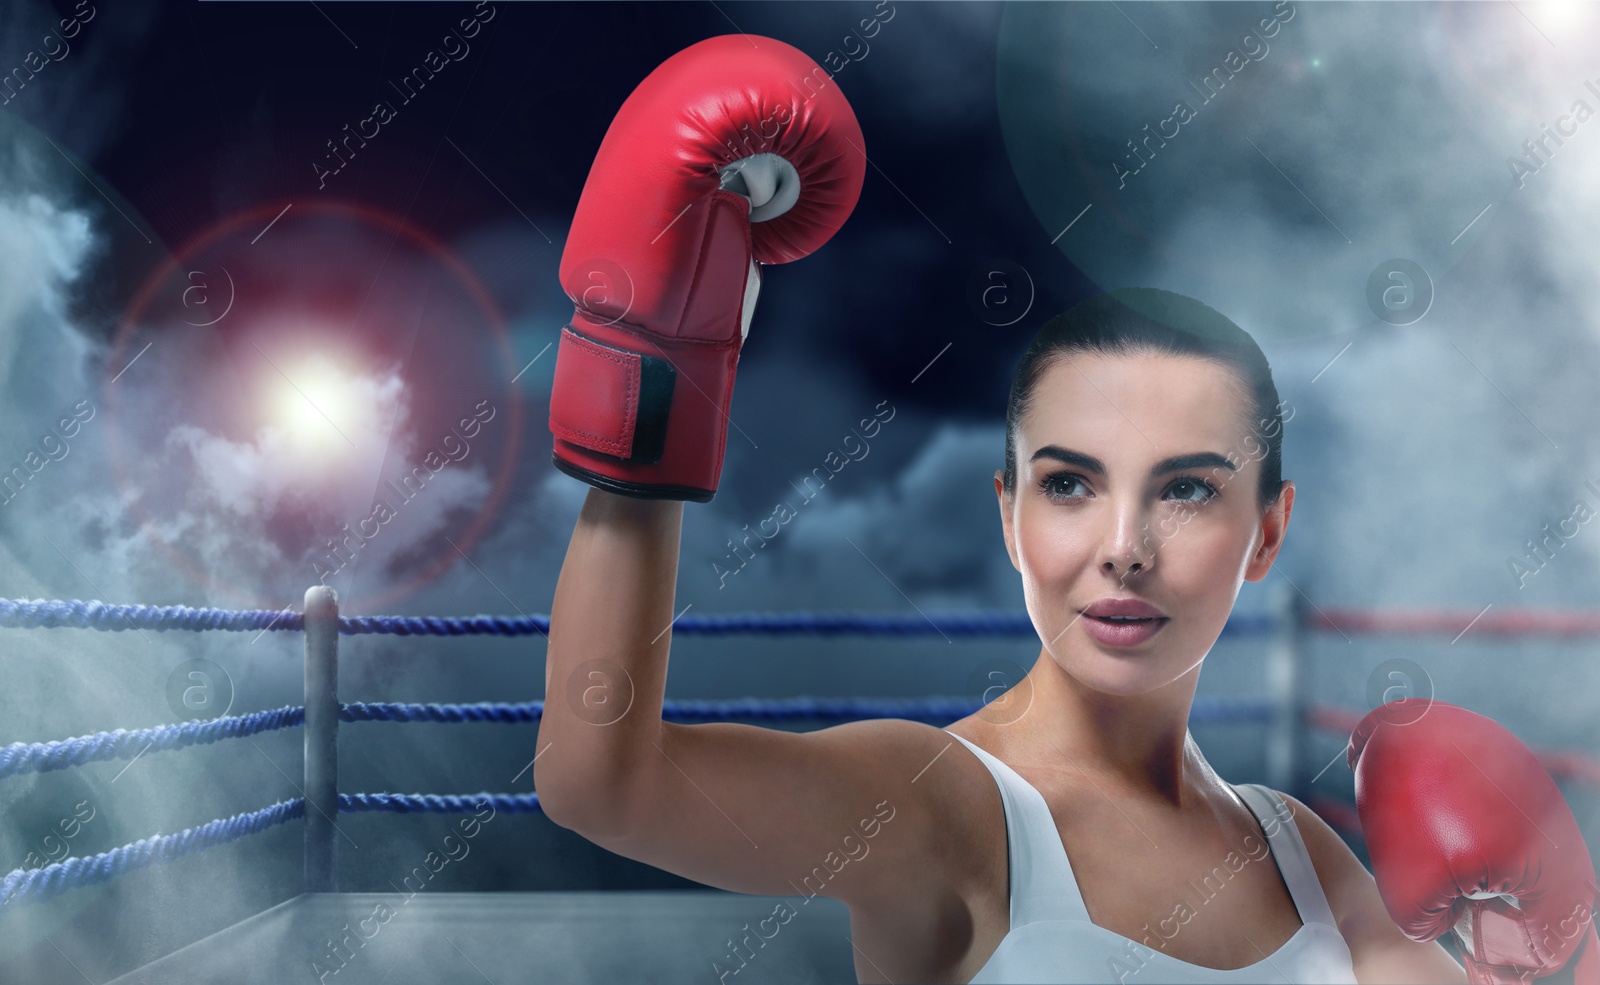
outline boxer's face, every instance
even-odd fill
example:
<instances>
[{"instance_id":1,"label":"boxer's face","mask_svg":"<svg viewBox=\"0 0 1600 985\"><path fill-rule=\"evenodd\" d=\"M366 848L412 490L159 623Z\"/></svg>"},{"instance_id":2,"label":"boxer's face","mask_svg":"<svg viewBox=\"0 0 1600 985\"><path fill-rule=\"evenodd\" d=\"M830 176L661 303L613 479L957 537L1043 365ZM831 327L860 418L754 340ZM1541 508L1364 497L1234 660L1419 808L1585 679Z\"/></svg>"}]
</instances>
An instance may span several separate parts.
<instances>
[{"instance_id":1,"label":"boxer's face","mask_svg":"<svg viewBox=\"0 0 1600 985\"><path fill-rule=\"evenodd\" d=\"M1294 495L1289 483L1274 509L1263 511L1257 498L1264 444L1249 433L1252 407L1239 375L1221 362L1195 357L1142 353L1120 356L1081 354L1055 358L1038 383L1016 434L1017 481L1009 497L996 480L1008 553L1021 574L1028 611L1045 647L1063 669L1092 688L1119 694L1140 693L1168 684L1197 666L1222 630L1243 580L1263 579L1278 551ZM1080 613L1093 603L1105 598L1134 598L1151 604L1167 617L1149 638L1126 646L1095 637L1101 624ZM1190 458L1174 469L1167 459Z\"/></svg>"}]
</instances>

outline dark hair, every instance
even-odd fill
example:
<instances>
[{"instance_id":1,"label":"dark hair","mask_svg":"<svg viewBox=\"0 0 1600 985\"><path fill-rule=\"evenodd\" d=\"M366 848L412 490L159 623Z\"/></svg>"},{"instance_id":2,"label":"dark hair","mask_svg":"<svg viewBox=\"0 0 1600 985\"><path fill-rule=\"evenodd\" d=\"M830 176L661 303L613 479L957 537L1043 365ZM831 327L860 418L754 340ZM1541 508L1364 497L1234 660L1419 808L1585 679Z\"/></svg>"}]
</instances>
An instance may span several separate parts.
<instances>
[{"instance_id":1,"label":"dark hair","mask_svg":"<svg viewBox=\"0 0 1600 985\"><path fill-rule=\"evenodd\" d=\"M1014 495L1017 471L1015 434L1037 382L1058 356L1080 353L1119 355L1147 352L1193 356L1215 360L1233 370L1253 398L1251 434L1265 446L1258 495L1263 511L1277 499L1282 483L1282 418L1280 401L1266 357L1252 337L1228 318L1203 303L1175 293L1151 288L1120 288L1089 298L1040 326L1023 355L1013 378L1007 407L1004 490Z\"/></svg>"}]
</instances>

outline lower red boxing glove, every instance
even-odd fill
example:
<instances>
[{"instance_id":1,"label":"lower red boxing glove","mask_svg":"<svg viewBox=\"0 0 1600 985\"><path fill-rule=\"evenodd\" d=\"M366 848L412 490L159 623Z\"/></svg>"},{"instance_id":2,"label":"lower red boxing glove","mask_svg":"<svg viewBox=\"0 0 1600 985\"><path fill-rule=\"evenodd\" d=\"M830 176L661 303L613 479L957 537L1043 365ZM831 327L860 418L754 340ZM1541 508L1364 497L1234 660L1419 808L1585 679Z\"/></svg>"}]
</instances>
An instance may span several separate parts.
<instances>
[{"instance_id":1,"label":"lower red boxing glove","mask_svg":"<svg viewBox=\"0 0 1600 985\"><path fill-rule=\"evenodd\" d=\"M1355 775L1357 805L1377 887L1388 912L1408 938L1431 942L1452 929L1458 934L1469 981L1476 985L1569 981L1577 985L1600 985L1600 941L1594 928L1595 878L1592 860L1574 815L1535 755L1510 732L1487 717L1441 702L1411 697L1380 706L1365 717L1351 736L1346 757Z\"/></svg>"}]
</instances>

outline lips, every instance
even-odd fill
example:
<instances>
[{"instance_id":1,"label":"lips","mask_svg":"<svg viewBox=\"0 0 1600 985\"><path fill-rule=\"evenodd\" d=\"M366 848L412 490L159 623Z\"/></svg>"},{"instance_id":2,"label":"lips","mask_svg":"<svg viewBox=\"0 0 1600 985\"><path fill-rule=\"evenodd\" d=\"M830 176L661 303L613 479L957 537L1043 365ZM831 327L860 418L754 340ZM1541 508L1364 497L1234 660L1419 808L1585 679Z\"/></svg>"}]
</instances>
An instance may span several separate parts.
<instances>
[{"instance_id":1,"label":"lips","mask_svg":"<svg viewBox=\"0 0 1600 985\"><path fill-rule=\"evenodd\" d=\"M1106 598L1096 601L1081 611L1086 616L1114 622L1118 621L1166 618L1165 613L1152 605L1137 599Z\"/></svg>"},{"instance_id":2,"label":"lips","mask_svg":"<svg viewBox=\"0 0 1600 985\"><path fill-rule=\"evenodd\" d=\"M1131 647L1140 645L1156 635L1170 620L1162 611L1148 603L1135 599L1106 598L1099 600L1082 610L1085 632L1093 639L1105 645L1115 647Z\"/></svg>"}]
</instances>

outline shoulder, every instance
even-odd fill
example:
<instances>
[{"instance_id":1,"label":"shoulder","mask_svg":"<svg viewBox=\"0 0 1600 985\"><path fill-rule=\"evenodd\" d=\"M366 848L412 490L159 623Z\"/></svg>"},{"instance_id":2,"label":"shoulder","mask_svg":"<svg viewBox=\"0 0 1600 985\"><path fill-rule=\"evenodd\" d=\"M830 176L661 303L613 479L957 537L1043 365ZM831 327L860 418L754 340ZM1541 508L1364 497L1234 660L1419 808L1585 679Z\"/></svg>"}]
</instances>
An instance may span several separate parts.
<instances>
[{"instance_id":1,"label":"shoulder","mask_svg":"<svg viewBox=\"0 0 1600 985\"><path fill-rule=\"evenodd\" d=\"M1333 828L1302 802L1288 794L1273 790L1288 809L1295 829L1299 832L1338 928L1354 952L1368 939L1378 936L1391 943L1401 935L1384 907L1372 875Z\"/></svg>"},{"instance_id":2,"label":"shoulder","mask_svg":"<svg viewBox=\"0 0 1600 985\"><path fill-rule=\"evenodd\" d=\"M1300 835L1333 914L1343 929L1347 922L1367 900L1367 895L1360 891L1367 886L1376 889L1370 873L1331 826L1297 798L1281 791L1272 790L1288 810L1289 818Z\"/></svg>"},{"instance_id":3,"label":"shoulder","mask_svg":"<svg viewBox=\"0 0 1600 985\"><path fill-rule=\"evenodd\" d=\"M982 767L955 736L941 728L907 719L879 718L846 723L807 733L812 740L824 745L853 749L861 754L860 770L871 774L884 785L907 791L908 799L921 800L948 786L953 778L958 782L972 772L963 765L966 759L981 772Z\"/></svg>"},{"instance_id":4,"label":"shoulder","mask_svg":"<svg viewBox=\"0 0 1600 985\"><path fill-rule=\"evenodd\" d=\"M868 779L885 833L872 838L870 849L875 861L859 868L856 879L836 879L834 896L847 904L862 927L897 928L896 933L918 934L936 927L941 935L959 935L969 918L952 916L967 913L972 900L992 897L996 872L1004 880L1006 843L1003 808L995 781L985 765L953 734L931 725L900 719L878 719L849 723L809 733L823 743L851 749L861 775Z\"/></svg>"},{"instance_id":5,"label":"shoulder","mask_svg":"<svg viewBox=\"0 0 1600 985\"><path fill-rule=\"evenodd\" d=\"M873 719L840 725L810 733L820 744L851 749L858 757L858 770L869 777L891 807L904 807L898 815L905 857L919 859L918 871L930 876L942 866L927 864L928 854L951 861L967 857L965 853L952 855L948 849L978 840L988 822L1004 823L998 792L987 767L951 732L927 724L903 719Z\"/></svg>"},{"instance_id":6,"label":"shoulder","mask_svg":"<svg viewBox=\"0 0 1600 985\"><path fill-rule=\"evenodd\" d=\"M1365 874L1365 869L1330 825L1301 801L1286 792L1271 790L1287 807L1288 819L1292 820L1316 866L1319 876L1323 875L1323 862L1327 863L1329 874L1336 874L1342 871L1348 873L1352 865Z\"/></svg>"},{"instance_id":7,"label":"shoulder","mask_svg":"<svg viewBox=\"0 0 1600 985\"><path fill-rule=\"evenodd\" d=\"M1339 930L1351 952L1358 981L1431 982L1466 983L1464 970L1438 941L1418 942L1405 936L1387 910L1373 876L1329 824L1293 796L1273 790L1289 810L1318 877Z\"/></svg>"},{"instance_id":8,"label":"shoulder","mask_svg":"<svg viewBox=\"0 0 1600 985\"><path fill-rule=\"evenodd\" d=\"M883 726L893 732L899 771L894 779L919 815L908 827L918 845L908 847L908 854L917 858L915 882L923 882L930 891L951 890L963 896L988 888L997 863L1003 873L1007 842L1003 802L996 780L990 769L963 740L1000 759L998 738L968 719L954 723L947 730L915 722L896 720Z\"/></svg>"}]
</instances>

